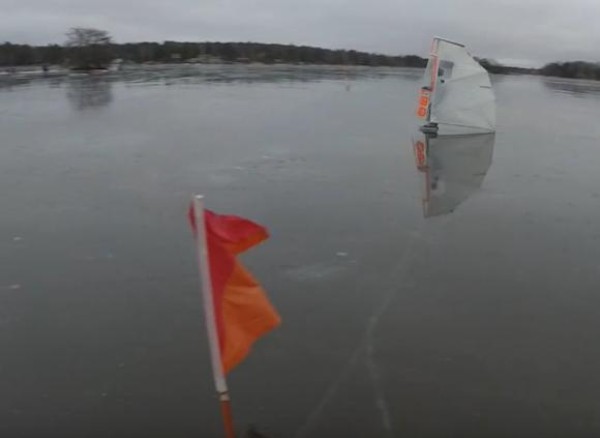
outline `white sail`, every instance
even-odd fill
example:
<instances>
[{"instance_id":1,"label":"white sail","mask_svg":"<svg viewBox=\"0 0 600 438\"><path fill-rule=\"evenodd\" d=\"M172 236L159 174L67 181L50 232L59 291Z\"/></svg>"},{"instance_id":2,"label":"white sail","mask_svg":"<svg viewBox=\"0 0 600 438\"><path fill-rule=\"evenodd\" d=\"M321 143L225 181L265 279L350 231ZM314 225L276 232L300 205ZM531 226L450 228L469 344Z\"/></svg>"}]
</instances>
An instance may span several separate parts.
<instances>
[{"instance_id":1,"label":"white sail","mask_svg":"<svg viewBox=\"0 0 600 438\"><path fill-rule=\"evenodd\" d=\"M434 38L431 54L424 79L431 94L431 101L428 117L428 121L438 124L440 134L454 134L485 133L494 132L496 127L495 106L495 99L488 72L469 54L463 45L439 38Z\"/></svg>"},{"instance_id":2,"label":"white sail","mask_svg":"<svg viewBox=\"0 0 600 438\"><path fill-rule=\"evenodd\" d=\"M423 212L425 217L429 217L447 214L453 211L480 187L491 164L492 160L495 134L456 135L431 137L423 134L417 141L413 141L413 145L418 167L423 180Z\"/></svg>"}]
</instances>

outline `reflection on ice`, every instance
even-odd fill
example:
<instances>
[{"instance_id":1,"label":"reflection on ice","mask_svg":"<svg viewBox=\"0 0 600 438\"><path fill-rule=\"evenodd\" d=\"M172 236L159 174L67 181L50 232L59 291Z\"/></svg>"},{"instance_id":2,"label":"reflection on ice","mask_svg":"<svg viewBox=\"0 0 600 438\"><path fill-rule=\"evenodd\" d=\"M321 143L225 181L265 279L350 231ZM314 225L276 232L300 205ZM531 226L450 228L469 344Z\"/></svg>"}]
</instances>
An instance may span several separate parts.
<instances>
[{"instance_id":1,"label":"reflection on ice","mask_svg":"<svg viewBox=\"0 0 600 438\"><path fill-rule=\"evenodd\" d=\"M544 86L549 89L556 92L578 96L593 95L600 95L600 82L591 80L581 80L551 77L549 78L544 78L543 81Z\"/></svg>"},{"instance_id":2,"label":"reflection on ice","mask_svg":"<svg viewBox=\"0 0 600 438\"><path fill-rule=\"evenodd\" d=\"M495 139L495 134L486 134L443 136L433 136L419 133L419 136L413 139L413 149L419 174L422 180L422 191L423 211L425 217L437 216L450 213L480 187L491 164Z\"/></svg>"},{"instance_id":3,"label":"reflection on ice","mask_svg":"<svg viewBox=\"0 0 600 438\"><path fill-rule=\"evenodd\" d=\"M112 100L112 82L103 79L91 78L85 78L77 80L70 80L68 84L67 93L67 97L74 109L79 111L89 108L105 106L109 104Z\"/></svg>"}]
</instances>

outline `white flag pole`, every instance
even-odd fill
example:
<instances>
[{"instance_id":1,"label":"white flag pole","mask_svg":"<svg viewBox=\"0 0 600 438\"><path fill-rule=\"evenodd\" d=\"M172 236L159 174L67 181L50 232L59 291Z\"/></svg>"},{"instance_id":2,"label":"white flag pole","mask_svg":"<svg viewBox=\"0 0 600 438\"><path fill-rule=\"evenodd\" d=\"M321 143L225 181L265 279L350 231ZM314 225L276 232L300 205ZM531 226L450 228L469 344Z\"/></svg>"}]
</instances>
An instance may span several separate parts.
<instances>
[{"instance_id":1,"label":"white flag pole","mask_svg":"<svg viewBox=\"0 0 600 438\"><path fill-rule=\"evenodd\" d=\"M196 243L199 269L201 280L201 287L205 317L205 321L208 337L212 368L215 387L218 394L224 423L225 438L235 438L235 435L229 394L221 357L220 345L216 321L208 254L204 210L204 196L196 195L193 199L193 213L195 218L196 228Z\"/></svg>"}]
</instances>

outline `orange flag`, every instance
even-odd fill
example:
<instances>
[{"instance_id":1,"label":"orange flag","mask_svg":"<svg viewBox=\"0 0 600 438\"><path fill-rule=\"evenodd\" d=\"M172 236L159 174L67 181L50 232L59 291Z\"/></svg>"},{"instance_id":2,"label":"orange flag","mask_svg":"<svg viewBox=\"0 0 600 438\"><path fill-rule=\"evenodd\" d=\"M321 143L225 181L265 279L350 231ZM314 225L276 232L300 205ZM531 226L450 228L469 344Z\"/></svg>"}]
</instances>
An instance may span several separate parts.
<instances>
[{"instance_id":1,"label":"orange flag","mask_svg":"<svg viewBox=\"0 0 600 438\"><path fill-rule=\"evenodd\" d=\"M215 315L224 372L227 373L243 360L249 353L254 342L264 334L270 331L280 324L281 320L278 314L269 301L263 289L250 273L243 267L236 257L239 254L267 239L269 234L264 227L241 217L217 214L205 209L206 236ZM189 219L195 235L196 227L193 205L189 211Z\"/></svg>"}]
</instances>

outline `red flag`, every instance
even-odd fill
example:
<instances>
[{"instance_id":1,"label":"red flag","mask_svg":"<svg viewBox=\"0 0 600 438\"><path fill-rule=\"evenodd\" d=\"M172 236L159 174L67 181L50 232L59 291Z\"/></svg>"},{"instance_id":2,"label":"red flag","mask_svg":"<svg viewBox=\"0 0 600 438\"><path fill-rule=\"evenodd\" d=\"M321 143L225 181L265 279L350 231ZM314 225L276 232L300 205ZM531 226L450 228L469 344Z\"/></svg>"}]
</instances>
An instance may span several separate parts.
<instances>
[{"instance_id":1,"label":"red flag","mask_svg":"<svg viewBox=\"0 0 600 438\"><path fill-rule=\"evenodd\" d=\"M237 255L267 239L269 234L264 227L241 217L217 214L205 209L206 236L215 315L221 353L221 359L226 374L245 358L256 340L280 324L280 317L269 301L261 286L236 258ZM196 227L193 205L189 211L189 219L195 235Z\"/></svg>"}]
</instances>

